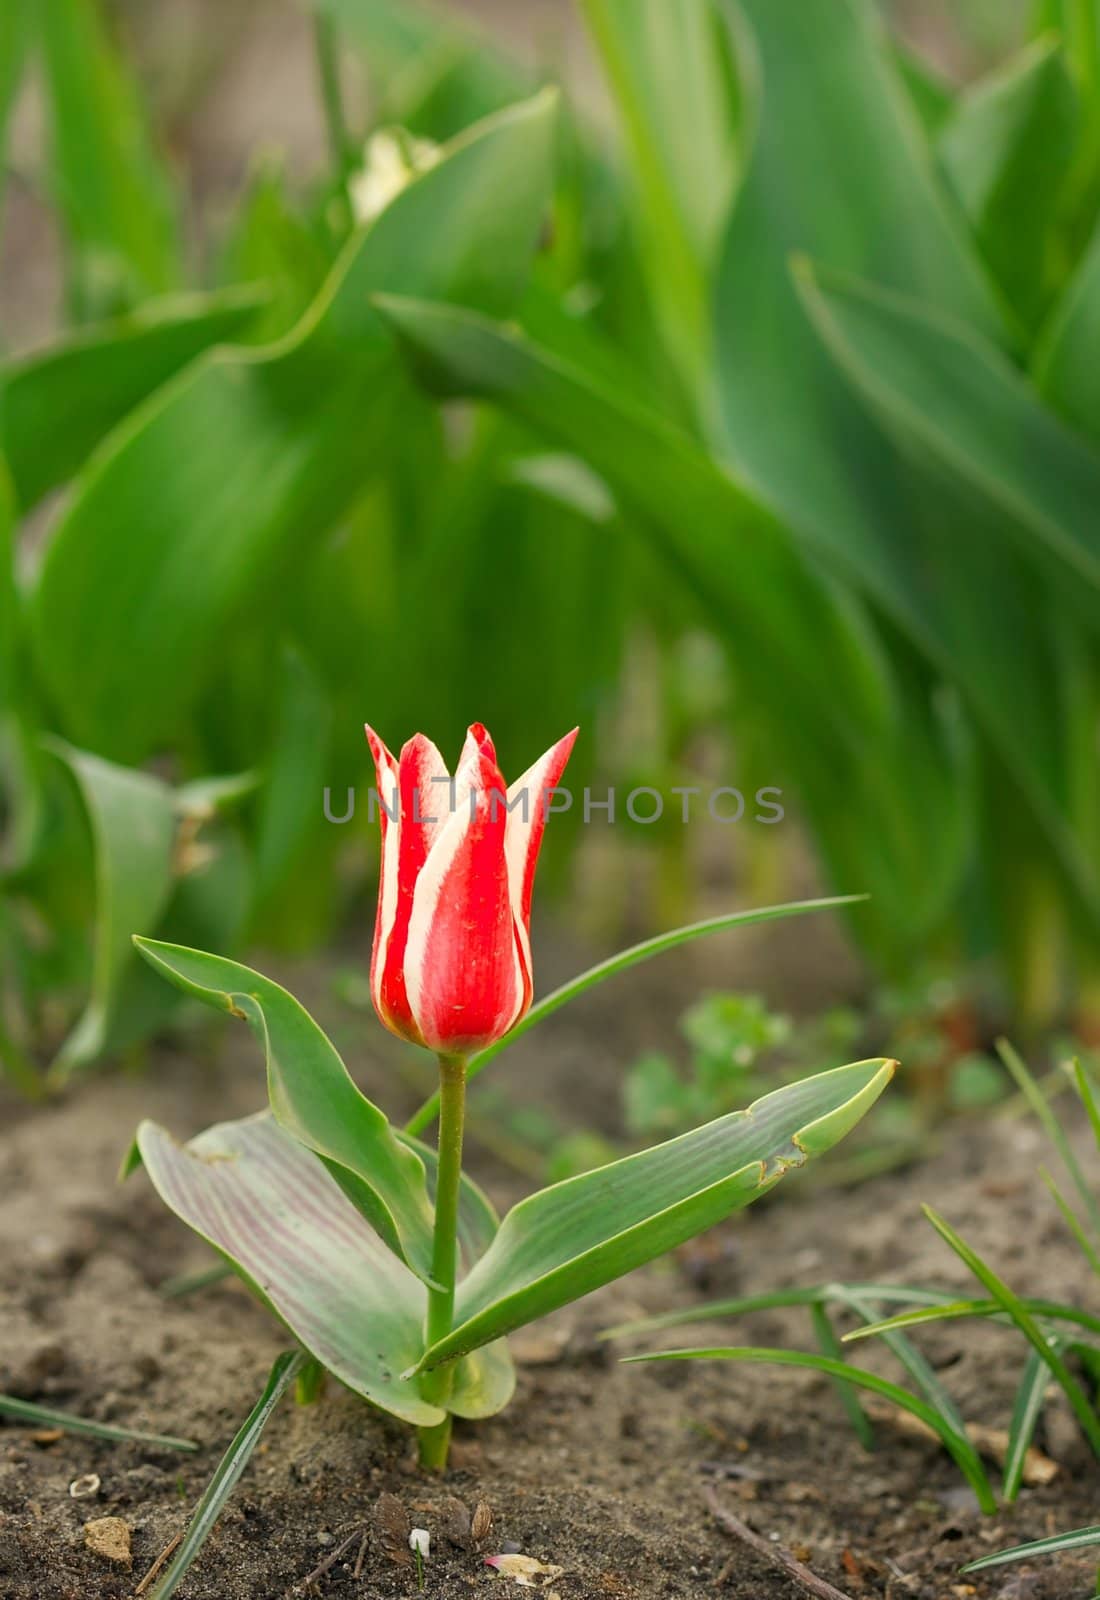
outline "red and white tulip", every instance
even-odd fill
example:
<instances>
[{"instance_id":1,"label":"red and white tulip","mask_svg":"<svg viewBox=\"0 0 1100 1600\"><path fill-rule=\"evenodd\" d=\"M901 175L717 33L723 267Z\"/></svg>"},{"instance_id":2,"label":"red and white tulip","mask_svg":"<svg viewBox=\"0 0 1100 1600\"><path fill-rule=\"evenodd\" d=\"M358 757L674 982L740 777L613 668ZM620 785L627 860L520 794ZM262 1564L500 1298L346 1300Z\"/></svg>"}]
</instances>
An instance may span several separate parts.
<instances>
[{"instance_id":1,"label":"red and white tulip","mask_svg":"<svg viewBox=\"0 0 1100 1600\"><path fill-rule=\"evenodd\" d=\"M421 733L406 742L397 761L369 725L366 730L376 768L382 839L381 875L371 971L372 998L381 1020L393 1032L443 1055L468 1056L506 1034L525 1015L532 999L532 967L529 929L533 881L549 807L549 792L560 782L577 730L562 738L506 790L489 733L476 723L469 730L453 780L436 746Z\"/></svg>"}]
</instances>

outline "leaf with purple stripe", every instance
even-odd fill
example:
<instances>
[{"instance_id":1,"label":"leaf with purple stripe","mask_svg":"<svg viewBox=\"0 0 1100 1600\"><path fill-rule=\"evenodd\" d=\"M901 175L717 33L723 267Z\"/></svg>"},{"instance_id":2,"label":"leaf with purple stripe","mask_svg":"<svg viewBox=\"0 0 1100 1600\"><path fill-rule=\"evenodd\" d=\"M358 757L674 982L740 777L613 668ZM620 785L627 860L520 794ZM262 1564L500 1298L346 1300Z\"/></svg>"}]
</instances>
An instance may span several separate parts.
<instances>
[{"instance_id":1,"label":"leaf with purple stripe","mask_svg":"<svg viewBox=\"0 0 1100 1600\"><path fill-rule=\"evenodd\" d=\"M247 1119L215 1125L182 1147L158 1125L145 1121L138 1130L137 1143L145 1168L164 1202L229 1260L293 1334L336 1377L369 1400L417 1426L440 1423L444 1413L421 1399L416 1384L401 1379L400 1373L419 1359L427 1292L418 1278L379 1238L318 1159L265 1113Z\"/></svg>"},{"instance_id":2,"label":"leaf with purple stripe","mask_svg":"<svg viewBox=\"0 0 1100 1600\"><path fill-rule=\"evenodd\" d=\"M417 1384L399 1377L422 1356L427 1295L423 1283L383 1242L317 1156L284 1131L268 1111L246 1119L216 1125L182 1146L158 1125L145 1121L137 1131L136 1150L160 1196L177 1215L217 1249L306 1349L348 1387L387 1411L417 1425L435 1425L444 1412L420 1398ZM506 1404L515 1385L512 1364L503 1339L459 1363L448 1409L466 1418L492 1415ZM482 1231L493 1216L481 1194L465 1184L461 1203L470 1232Z\"/></svg>"}]
</instances>

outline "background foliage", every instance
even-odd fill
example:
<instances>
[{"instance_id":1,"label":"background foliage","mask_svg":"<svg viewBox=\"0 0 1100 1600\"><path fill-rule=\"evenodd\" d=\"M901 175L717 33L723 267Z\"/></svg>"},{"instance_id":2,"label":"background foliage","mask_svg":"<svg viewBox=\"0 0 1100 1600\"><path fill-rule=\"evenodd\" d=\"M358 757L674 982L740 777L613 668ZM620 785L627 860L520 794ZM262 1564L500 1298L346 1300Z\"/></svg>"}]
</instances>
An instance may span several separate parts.
<instances>
[{"instance_id":1,"label":"background foliage","mask_svg":"<svg viewBox=\"0 0 1100 1600\"><path fill-rule=\"evenodd\" d=\"M1091 352L1100 318L1100 53L1094 4L954 8L951 77L929 63L933 7L884 14L854 0L578 0L585 54L521 59L457 12L390 0L316 0L314 46L329 158L305 179L259 155L227 215L201 206L198 176L172 143L174 85L150 85L135 16L88 0L13 0L0 43L0 134L40 115L42 137L10 141L6 178L48 201L65 263L57 334L29 352L13 325L0 390L0 871L0 1039L7 1068L30 1086L41 1060L59 1077L147 1034L170 1003L128 954L131 931L226 951L262 940L306 949L334 935L364 890L363 831L324 822L320 794L368 784L363 714L392 737L422 726L449 749L478 714L517 770L555 733L582 723L572 785L776 784L790 821L726 830L743 889L788 888L804 831L828 887L873 896L848 919L853 940L881 979L954 971L1027 1026L1095 1007L1100 881L1096 763L1100 386ZM703 886L693 831L671 814L641 836L657 864L644 921L659 924ZM501 111L535 133L506 142L507 162L487 173L465 130Z\"/></svg>"}]
</instances>

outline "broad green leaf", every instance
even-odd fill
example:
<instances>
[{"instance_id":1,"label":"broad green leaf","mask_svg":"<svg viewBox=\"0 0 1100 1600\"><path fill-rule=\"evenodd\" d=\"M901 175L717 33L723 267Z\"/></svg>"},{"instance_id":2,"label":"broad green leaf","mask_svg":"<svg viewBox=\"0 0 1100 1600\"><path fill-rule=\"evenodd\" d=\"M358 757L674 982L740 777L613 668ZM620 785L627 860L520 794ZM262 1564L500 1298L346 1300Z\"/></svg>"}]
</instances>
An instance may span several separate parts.
<instances>
[{"instance_id":1,"label":"broad green leaf","mask_svg":"<svg viewBox=\"0 0 1100 1600\"><path fill-rule=\"evenodd\" d=\"M40 0L38 26L45 59L53 142L51 181L64 219L73 257L73 293L78 314L102 317L176 285L179 277L179 243L172 188L151 141L134 79L110 38L97 0Z\"/></svg>"},{"instance_id":2,"label":"broad green leaf","mask_svg":"<svg viewBox=\"0 0 1100 1600\"><path fill-rule=\"evenodd\" d=\"M975 1572L1000 1565L1047 1555L1061 1554L1074 1550L1100 1545L1100 1525L1093 1525L1027 1543L986 1556L959 1569L963 1573Z\"/></svg>"},{"instance_id":3,"label":"broad green leaf","mask_svg":"<svg viewBox=\"0 0 1100 1600\"><path fill-rule=\"evenodd\" d=\"M957 1463L975 1492L983 1511L990 1515L997 1510L996 1499L978 1454L967 1438L960 1439L944 1429L941 1416L932 1406L895 1384L874 1374L828 1357L793 1350L756 1347L716 1347L667 1351L624 1358L625 1364L669 1360L728 1360L770 1365L787 1365L820 1372L834 1379L877 1394L918 1418L936 1434Z\"/></svg>"},{"instance_id":4,"label":"broad green leaf","mask_svg":"<svg viewBox=\"0 0 1100 1600\"><path fill-rule=\"evenodd\" d=\"M331 1042L295 998L278 985L244 966L210 954L138 937L133 942L150 964L185 993L207 1005L245 1019L264 1050L271 1108L282 1129L318 1156L385 1241L417 1272L425 1275L431 1252L431 1215L423 1164L417 1152L400 1140L382 1111L359 1091Z\"/></svg>"},{"instance_id":5,"label":"broad green leaf","mask_svg":"<svg viewBox=\"0 0 1100 1600\"><path fill-rule=\"evenodd\" d=\"M160 780L138 771L124 769L53 739L48 747L66 765L76 782L90 829L94 869L95 903L91 990L87 1006L50 1067L53 1077L62 1080L97 1057L107 1042L123 975L133 959L131 936L134 927L156 927L169 901L174 883L173 856L177 831L176 801L172 791Z\"/></svg>"},{"instance_id":6,"label":"broad green leaf","mask_svg":"<svg viewBox=\"0 0 1100 1600\"><path fill-rule=\"evenodd\" d=\"M311 1354L350 1388L395 1415L417 1425L437 1425L444 1413L421 1399L415 1386L399 1374L420 1357L427 1291L411 1270L386 1246L319 1161L266 1112L241 1121L216 1125L182 1146L155 1124L143 1122L136 1137L142 1163L164 1203L229 1260Z\"/></svg>"},{"instance_id":7,"label":"broad green leaf","mask_svg":"<svg viewBox=\"0 0 1100 1600\"><path fill-rule=\"evenodd\" d=\"M346 510L404 422L392 387L402 379L385 326L370 304L372 293L404 288L504 311L521 288L549 194L555 99L549 91L490 120L457 140L442 161L404 189L367 229L350 240L322 293L293 333L274 347L213 350L157 393L133 430L122 430L97 460L53 535L31 601L32 633L43 678L77 742L122 759L139 759L169 738L198 693L216 675L226 630L278 588L276 582ZM148 537L149 506L156 503L157 538Z\"/></svg>"},{"instance_id":8,"label":"broad green leaf","mask_svg":"<svg viewBox=\"0 0 1100 1600\"><path fill-rule=\"evenodd\" d=\"M1091 513L1100 494L1100 459L1045 408L1031 386L998 350L969 329L917 303L844 276L802 264L799 275L806 307L837 361L884 424L908 446L917 447L967 487L991 501L1002 515L1004 531L1015 535L1024 554L1043 564L1068 595L1100 588L1100 531ZM1095 596L1085 596L1095 618Z\"/></svg>"},{"instance_id":9,"label":"broad green leaf","mask_svg":"<svg viewBox=\"0 0 1100 1600\"><path fill-rule=\"evenodd\" d=\"M422 1371L466 1352L583 1295L676 1246L767 1192L786 1174L832 1146L853 1127L885 1088L894 1070L893 1062L877 1060L846 1067L788 1086L756 1102L751 1108L719 1119L686 1135L538 1192L509 1211L489 1249L458 1288L454 1330L424 1355Z\"/></svg>"},{"instance_id":10,"label":"broad green leaf","mask_svg":"<svg viewBox=\"0 0 1100 1600\"><path fill-rule=\"evenodd\" d=\"M201 1497L177 1551L149 1594L149 1600L167 1600L175 1592L207 1539L246 1466L269 1420L284 1396L305 1368L307 1359L302 1352L287 1351L280 1355L273 1364L262 1394L229 1445L210 1482Z\"/></svg>"},{"instance_id":11,"label":"broad green leaf","mask_svg":"<svg viewBox=\"0 0 1100 1600\"><path fill-rule=\"evenodd\" d=\"M867 550L863 578L942 672L958 684L991 745L986 786L995 785L1003 826L1013 816L1030 871L1046 873L1054 862L1073 899L1093 924L1100 913L1100 879L1089 840L1094 821L1089 680L1073 663L1089 646L1064 607L1093 624L1097 610L1091 593L1100 575L1100 547L1090 510L1100 478L1100 460L1064 428L996 349L963 325L878 289L802 264L798 273L807 310L839 366L881 424L904 447L917 475L905 515L918 518L912 537L879 538ZM1000 914L1009 941L1021 911L1009 905L1006 891ZM977 595L997 594L997 606L976 604ZM990 849L993 870L1002 865Z\"/></svg>"},{"instance_id":12,"label":"broad green leaf","mask_svg":"<svg viewBox=\"0 0 1100 1600\"><path fill-rule=\"evenodd\" d=\"M686 943L731 929L821 910L832 910L858 902L861 897L852 896L794 903L722 915L666 932L627 948L568 981L534 1004L510 1032L472 1057L467 1068L468 1081L532 1027L573 999L621 972ZM438 1096L436 1092L407 1124L409 1133L420 1133L438 1113Z\"/></svg>"},{"instance_id":13,"label":"broad green leaf","mask_svg":"<svg viewBox=\"0 0 1100 1600\"><path fill-rule=\"evenodd\" d=\"M734 210L716 290L716 348L723 415L715 446L749 478L799 539L900 628L934 674L957 686L998 766L982 780L1017 792L1028 813L1034 854L1070 880L1094 877L1064 813L1068 783L1059 734L1050 728L1049 705L1061 696L1048 661L1052 623L1035 601L1033 571L1002 547L999 507L983 503L928 471L916 471L852 393L800 305L787 269L792 254L804 253L833 271L852 273L966 325L995 346L1012 343L997 296L956 211L945 199L931 152L903 96L871 6L862 0L748 0L744 7L759 46L763 104L751 166ZM902 795L920 780L921 766L901 739L885 759ZM926 802L910 805L907 833L930 859L938 847ZM952 815L950 768L941 758L935 816Z\"/></svg>"},{"instance_id":14,"label":"broad green leaf","mask_svg":"<svg viewBox=\"0 0 1100 1600\"><path fill-rule=\"evenodd\" d=\"M74 477L90 453L122 418L198 354L240 333L266 299L264 290L247 287L223 290L211 295L177 295L147 302L128 316L69 334L48 348L12 362L0 375L0 448L5 452L23 511L29 510L46 492Z\"/></svg>"},{"instance_id":15,"label":"broad green leaf","mask_svg":"<svg viewBox=\"0 0 1100 1600\"><path fill-rule=\"evenodd\" d=\"M67 1432L112 1442L137 1442L190 1453L199 1450L199 1445L191 1440L112 1425L5 1395L0 1395L0 1414L42 1428L61 1428Z\"/></svg>"},{"instance_id":16,"label":"broad green leaf","mask_svg":"<svg viewBox=\"0 0 1100 1600\"><path fill-rule=\"evenodd\" d=\"M1011 305L1028 328L1033 327L1049 301L1055 263L1052 237L1076 144L1080 120L1077 99L1058 37L1049 35L1034 42L1020 56L961 94L937 144L943 168L969 219L980 250Z\"/></svg>"},{"instance_id":17,"label":"broad green leaf","mask_svg":"<svg viewBox=\"0 0 1100 1600\"><path fill-rule=\"evenodd\" d=\"M1068 421L1095 444L1100 444L1100 365L1091 358L1100 338L1100 227L1098 223L1088 247L1048 323L1034 359L1035 382L1049 403Z\"/></svg>"},{"instance_id":18,"label":"broad green leaf","mask_svg":"<svg viewBox=\"0 0 1100 1600\"><path fill-rule=\"evenodd\" d=\"M262 789L256 826L256 866L254 922L278 913L278 898L317 825L318 797L323 789L330 743L333 710L313 664L298 650L287 646L282 652L278 710L271 742L271 755Z\"/></svg>"}]
</instances>

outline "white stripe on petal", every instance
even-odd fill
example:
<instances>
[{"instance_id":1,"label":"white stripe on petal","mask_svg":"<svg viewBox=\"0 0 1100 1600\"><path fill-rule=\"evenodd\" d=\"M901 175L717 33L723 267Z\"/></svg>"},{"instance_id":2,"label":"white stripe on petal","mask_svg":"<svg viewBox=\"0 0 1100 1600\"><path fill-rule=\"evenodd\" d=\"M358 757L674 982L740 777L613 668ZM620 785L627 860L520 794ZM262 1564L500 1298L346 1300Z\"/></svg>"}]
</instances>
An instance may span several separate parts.
<instances>
[{"instance_id":1,"label":"white stripe on petal","mask_svg":"<svg viewBox=\"0 0 1100 1600\"><path fill-rule=\"evenodd\" d=\"M381 803L386 809L380 867L379 919L377 945L371 973L373 999L376 1007L381 1013L381 989L389 940L395 922L398 898L398 866L400 842L401 810L398 788L398 771L396 762L386 747L381 745L381 760L377 759L377 786ZM385 778L381 769L383 760L387 769ZM391 815L396 810L396 819Z\"/></svg>"}]
</instances>

